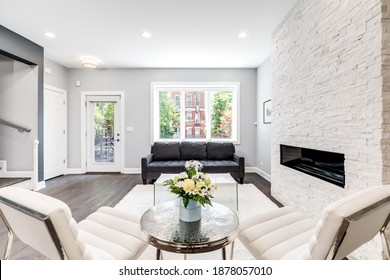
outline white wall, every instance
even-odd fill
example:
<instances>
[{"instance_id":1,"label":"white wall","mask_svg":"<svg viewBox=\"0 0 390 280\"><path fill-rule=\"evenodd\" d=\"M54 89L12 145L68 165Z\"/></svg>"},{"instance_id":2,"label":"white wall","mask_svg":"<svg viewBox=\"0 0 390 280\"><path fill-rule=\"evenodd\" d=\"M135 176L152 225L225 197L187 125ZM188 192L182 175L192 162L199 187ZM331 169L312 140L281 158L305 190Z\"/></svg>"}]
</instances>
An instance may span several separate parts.
<instances>
[{"instance_id":1,"label":"white wall","mask_svg":"<svg viewBox=\"0 0 390 280\"><path fill-rule=\"evenodd\" d=\"M272 195L284 204L296 206L314 217L319 217L326 206L340 198L360 190L382 184L383 167L388 165L388 161L383 163L382 148L388 144L383 142L382 125L382 97L382 45L381 41L382 31L388 29L386 21L383 27L381 11L385 11L380 0L313 1L309 0L300 0L274 33L272 54L273 70L273 89L272 158ZM284 166L280 165L280 144L295 146L345 154L345 189ZM378 244L371 244L357 253L357 258L375 258L380 256Z\"/></svg>"},{"instance_id":2,"label":"white wall","mask_svg":"<svg viewBox=\"0 0 390 280\"><path fill-rule=\"evenodd\" d=\"M134 127L135 132L126 132L125 153L125 168L131 168L139 169L141 158L150 152L151 112L150 90L151 82L227 82L231 81L240 82L241 93L240 108L241 113L240 128L241 132L240 145L236 146L236 151L245 157L247 166L256 166L256 130L254 124L256 120L256 69L99 69L95 70L79 69L69 69L68 98L68 124L69 128L68 147L68 168L81 168L80 105L80 97L81 91L125 91L125 127ZM76 81L81 81L81 86L76 88Z\"/></svg>"},{"instance_id":3,"label":"white wall","mask_svg":"<svg viewBox=\"0 0 390 280\"><path fill-rule=\"evenodd\" d=\"M271 173L271 130L272 124L263 124L263 103L268 100L272 99L272 64L271 57L269 57L257 68L257 93L258 91L257 100L257 124L258 122L257 131L257 157L256 166L262 171L263 175L270 179Z\"/></svg>"}]
</instances>

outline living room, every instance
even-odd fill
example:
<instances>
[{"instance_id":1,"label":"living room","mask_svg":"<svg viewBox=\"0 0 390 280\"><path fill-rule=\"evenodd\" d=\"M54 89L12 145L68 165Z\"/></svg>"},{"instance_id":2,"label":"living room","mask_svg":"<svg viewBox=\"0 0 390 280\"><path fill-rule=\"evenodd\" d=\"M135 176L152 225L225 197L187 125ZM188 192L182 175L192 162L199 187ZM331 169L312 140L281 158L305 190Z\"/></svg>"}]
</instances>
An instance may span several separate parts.
<instances>
[{"instance_id":1,"label":"living room","mask_svg":"<svg viewBox=\"0 0 390 280\"><path fill-rule=\"evenodd\" d=\"M39 30L24 27L20 18L28 15L11 16L22 1L15 1L0 13L3 26L0 33L3 65L9 65L10 54L28 61L33 49L43 45L45 55L32 62L38 66L20 88L35 87L30 76L38 78L38 92L30 93L36 97L26 102L35 106L21 123L33 128L27 139L23 138L28 148L19 149L14 146L1 146L0 160L7 160L8 170L36 170L37 190L45 187L44 161L44 90L60 91L66 95L66 149L62 174L78 176L97 171L88 167L88 154L86 141L83 137L88 130L87 119L88 108L83 105L90 96L104 94L121 95L122 125L117 139L121 149L118 176L139 176L141 172L141 158L150 153L151 144L158 139L155 134L153 84L176 86L223 86L239 84L239 92L236 104L236 137L232 140L236 153L245 158L246 183L253 181L267 182L272 196L282 204L297 207L314 219L319 219L326 206L346 196L375 186L389 184L388 146L388 55L387 51L389 10L388 1L382 0L356 1L299 1L277 1L273 3L246 1L247 6L230 1L206 3L202 20L213 19L213 12L224 6L225 20L209 26L211 30L225 37L225 31L235 32L226 51L209 44L194 44L199 50L178 51L193 42L183 35L158 34L158 28L148 26L146 20L128 30L140 37L132 40L138 48L131 53L121 53L128 47L113 35L115 30L98 29L109 37L95 39L88 35L88 21L79 26L71 25L61 31L52 30L48 24L42 24ZM280 163L282 146L312 149L323 152L342 154L343 177L338 185L314 176L310 176ZM157 4L150 13L160 19L159 11L165 11L168 21L160 23L163 30L180 31L174 28L192 17L192 10L199 12L204 9L200 3L180 4L173 0L171 9L163 10L162 4ZM121 54L110 67L108 58L98 57L96 69L83 69L81 55L97 56L109 41L115 43L110 52ZM357 259L381 259L381 239L377 237L373 241L359 249ZM86 38L79 37L68 43L72 54L66 53L66 60L61 55L58 40L71 30L81 28ZM1 95L2 108L7 115L27 112L26 107L14 108L16 101L9 102ZM255 61L244 61L243 56L232 57L236 53L249 53L254 48L259 49ZM27 71L20 60L11 69L1 66L2 73ZM32 163L18 166L20 162L9 159L11 152L20 154ZM89 40L96 47L94 55L87 49L77 49L78 44ZM192 35L207 41L212 39L199 33L207 29L204 25ZM157 51L151 47L164 36L169 39ZM47 22L55 22L55 18L64 16L63 21L74 16L64 15L48 16ZM58 38L43 38L42 33L48 31L55 32ZM141 56L140 49L148 51L143 65L137 59ZM87 10L83 3L76 13L80 18ZM264 113L272 101L272 120ZM34 149L32 143L38 138L37 157L33 159ZM269 25L256 28L253 25L263 25L257 18L264 18ZM9 81L2 77L3 85L0 89L8 88ZM178 11L181 6L181 14L175 21L173 10ZM93 15L103 19L104 9ZM143 31L151 32L147 38L140 36ZM267 39L256 35L268 31ZM117 31L119 38L125 36L124 31ZM183 64L189 56L192 64ZM241 10L240 20L233 20ZM122 10L122 18L130 10ZM260 46L256 40L268 42ZM172 44L174 36L181 39ZM20 35L32 41L24 42ZM242 35L238 38L239 33L245 31L247 36ZM135 5L132 14L138 12ZM33 11L39 7L28 7Z\"/></svg>"}]
</instances>

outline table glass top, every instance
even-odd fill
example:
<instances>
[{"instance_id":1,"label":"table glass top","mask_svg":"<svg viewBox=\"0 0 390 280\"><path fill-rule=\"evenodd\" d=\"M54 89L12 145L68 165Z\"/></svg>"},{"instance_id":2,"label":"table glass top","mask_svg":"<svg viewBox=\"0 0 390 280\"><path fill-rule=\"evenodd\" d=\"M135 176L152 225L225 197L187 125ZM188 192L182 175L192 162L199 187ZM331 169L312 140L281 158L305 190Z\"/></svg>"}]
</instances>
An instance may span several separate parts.
<instances>
[{"instance_id":1,"label":"table glass top","mask_svg":"<svg viewBox=\"0 0 390 280\"><path fill-rule=\"evenodd\" d=\"M202 207L202 217L200 221L196 222L184 222L179 219L179 199L156 205L145 212L141 218L141 227L144 232L150 236L161 241L173 244L186 244L188 245L212 243L227 238L234 237L238 230L239 221L237 216L233 211L226 207L217 203L213 203L213 206Z\"/></svg>"}]
</instances>

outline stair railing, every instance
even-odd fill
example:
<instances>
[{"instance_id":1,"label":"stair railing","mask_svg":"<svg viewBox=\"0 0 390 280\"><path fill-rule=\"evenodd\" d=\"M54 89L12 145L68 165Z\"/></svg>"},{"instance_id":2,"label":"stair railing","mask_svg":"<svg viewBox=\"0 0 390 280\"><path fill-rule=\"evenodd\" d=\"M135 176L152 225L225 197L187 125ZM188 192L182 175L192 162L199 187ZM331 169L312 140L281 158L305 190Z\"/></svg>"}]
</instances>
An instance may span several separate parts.
<instances>
[{"instance_id":1,"label":"stair railing","mask_svg":"<svg viewBox=\"0 0 390 280\"><path fill-rule=\"evenodd\" d=\"M18 130L18 131L22 133L25 132L30 132L31 130L31 129L23 127L8 121L1 119L0 120L0 124L14 128Z\"/></svg>"}]
</instances>

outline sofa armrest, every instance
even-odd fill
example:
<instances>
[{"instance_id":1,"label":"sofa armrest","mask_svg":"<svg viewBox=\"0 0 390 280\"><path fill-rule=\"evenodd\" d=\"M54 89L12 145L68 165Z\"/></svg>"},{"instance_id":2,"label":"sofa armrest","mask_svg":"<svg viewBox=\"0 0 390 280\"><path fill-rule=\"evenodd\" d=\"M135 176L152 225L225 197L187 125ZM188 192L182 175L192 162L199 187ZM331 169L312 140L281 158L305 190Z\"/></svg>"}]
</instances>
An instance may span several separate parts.
<instances>
[{"instance_id":1,"label":"sofa armrest","mask_svg":"<svg viewBox=\"0 0 390 280\"><path fill-rule=\"evenodd\" d=\"M239 166L239 174L240 182L242 185L245 175L245 158L238 155L234 153L233 155L233 159Z\"/></svg>"},{"instance_id":2,"label":"sofa armrest","mask_svg":"<svg viewBox=\"0 0 390 280\"><path fill-rule=\"evenodd\" d=\"M147 167L150 163L154 161L153 153L151 153L147 155L146 156L141 158L141 175L145 185L146 182L147 176Z\"/></svg>"},{"instance_id":3,"label":"sofa armrest","mask_svg":"<svg viewBox=\"0 0 390 280\"><path fill-rule=\"evenodd\" d=\"M154 161L153 153L151 153L142 158L142 163L145 163L145 166L149 165L150 163Z\"/></svg>"}]
</instances>

